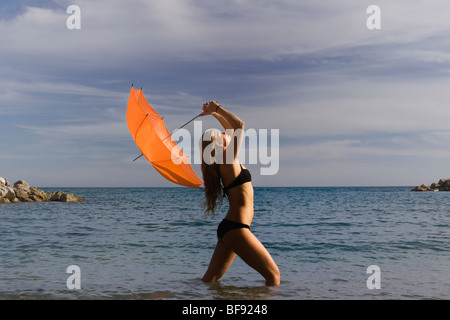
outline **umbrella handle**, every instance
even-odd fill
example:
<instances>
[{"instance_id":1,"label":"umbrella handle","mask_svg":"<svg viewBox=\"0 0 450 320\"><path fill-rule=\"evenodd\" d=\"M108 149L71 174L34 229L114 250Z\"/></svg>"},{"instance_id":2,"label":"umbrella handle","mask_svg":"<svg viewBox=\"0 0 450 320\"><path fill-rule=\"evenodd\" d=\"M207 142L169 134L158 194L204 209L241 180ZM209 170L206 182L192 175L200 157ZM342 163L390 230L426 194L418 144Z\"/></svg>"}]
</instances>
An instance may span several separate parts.
<instances>
[{"instance_id":1,"label":"umbrella handle","mask_svg":"<svg viewBox=\"0 0 450 320\"><path fill-rule=\"evenodd\" d=\"M133 160L133 162L137 160L141 157L143 156L142 152L140 155Z\"/></svg>"}]
</instances>

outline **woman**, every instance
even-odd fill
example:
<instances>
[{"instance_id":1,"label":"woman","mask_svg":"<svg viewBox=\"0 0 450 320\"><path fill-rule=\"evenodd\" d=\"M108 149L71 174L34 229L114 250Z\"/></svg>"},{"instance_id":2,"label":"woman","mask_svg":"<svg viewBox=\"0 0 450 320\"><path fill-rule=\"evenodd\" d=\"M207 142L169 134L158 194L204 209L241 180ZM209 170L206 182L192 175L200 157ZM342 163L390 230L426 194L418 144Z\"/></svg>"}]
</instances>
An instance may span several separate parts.
<instances>
[{"instance_id":1,"label":"woman","mask_svg":"<svg viewBox=\"0 0 450 320\"><path fill-rule=\"evenodd\" d=\"M280 282L280 274L277 266L269 253L263 245L253 234L250 230L254 212L253 207L253 190L250 172L239 163L237 157L243 137L244 123L235 115L224 108L214 101L203 104L203 115L212 115L218 120L227 132L221 133L215 130L209 130L203 134L201 145L202 171L205 188L205 198L206 214L210 213L214 215L218 200L220 204L224 195L229 199L229 209L226 216L219 225L217 231L218 241L208 268L202 279L204 282L219 281L229 268L237 255L250 266L260 273L265 278L267 286L278 286ZM229 132L240 133L230 135Z\"/></svg>"}]
</instances>

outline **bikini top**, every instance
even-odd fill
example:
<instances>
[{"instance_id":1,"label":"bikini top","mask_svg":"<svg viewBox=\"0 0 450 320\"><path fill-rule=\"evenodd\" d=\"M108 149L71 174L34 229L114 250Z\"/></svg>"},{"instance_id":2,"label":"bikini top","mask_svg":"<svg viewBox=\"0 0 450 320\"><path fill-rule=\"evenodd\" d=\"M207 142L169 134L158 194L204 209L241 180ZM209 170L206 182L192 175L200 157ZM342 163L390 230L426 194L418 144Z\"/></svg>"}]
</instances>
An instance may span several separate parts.
<instances>
[{"instance_id":1,"label":"bikini top","mask_svg":"<svg viewBox=\"0 0 450 320\"><path fill-rule=\"evenodd\" d=\"M225 187L223 189L225 193L230 189L251 181L251 174L249 170L248 169L244 169L241 163L241 170L239 174L232 183Z\"/></svg>"}]
</instances>

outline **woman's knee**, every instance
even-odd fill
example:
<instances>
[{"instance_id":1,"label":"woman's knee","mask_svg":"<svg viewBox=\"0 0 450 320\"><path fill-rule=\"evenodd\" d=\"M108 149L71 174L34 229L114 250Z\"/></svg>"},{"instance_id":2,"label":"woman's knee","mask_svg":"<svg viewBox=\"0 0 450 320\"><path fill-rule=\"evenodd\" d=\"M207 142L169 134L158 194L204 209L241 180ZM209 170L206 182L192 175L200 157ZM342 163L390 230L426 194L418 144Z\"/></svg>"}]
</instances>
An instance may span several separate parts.
<instances>
[{"instance_id":1,"label":"woman's knee","mask_svg":"<svg viewBox=\"0 0 450 320\"><path fill-rule=\"evenodd\" d=\"M275 269L269 270L269 271L265 277L267 286L279 286L281 281L281 278L280 273L278 268L273 268Z\"/></svg>"}]
</instances>

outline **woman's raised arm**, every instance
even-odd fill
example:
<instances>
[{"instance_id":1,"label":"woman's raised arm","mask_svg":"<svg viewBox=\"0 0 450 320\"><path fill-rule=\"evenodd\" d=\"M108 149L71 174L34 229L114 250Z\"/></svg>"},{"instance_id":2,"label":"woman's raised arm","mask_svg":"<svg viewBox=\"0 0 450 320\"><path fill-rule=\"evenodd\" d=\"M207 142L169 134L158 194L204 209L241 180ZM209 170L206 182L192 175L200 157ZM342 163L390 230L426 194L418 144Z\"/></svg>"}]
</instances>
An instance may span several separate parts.
<instances>
[{"instance_id":1,"label":"woman's raised arm","mask_svg":"<svg viewBox=\"0 0 450 320\"><path fill-rule=\"evenodd\" d=\"M226 129L233 129L235 130L240 129L244 130L244 122L231 112L227 110L221 106L215 101L211 101L203 104L203 110L205 113L205 115L210 114L214 116L222 125Z\"/></svg>"}]
</instances>

